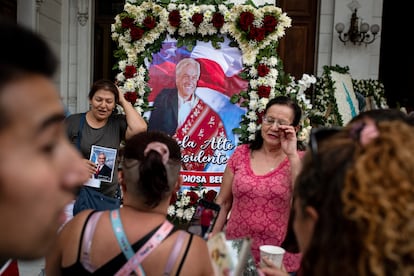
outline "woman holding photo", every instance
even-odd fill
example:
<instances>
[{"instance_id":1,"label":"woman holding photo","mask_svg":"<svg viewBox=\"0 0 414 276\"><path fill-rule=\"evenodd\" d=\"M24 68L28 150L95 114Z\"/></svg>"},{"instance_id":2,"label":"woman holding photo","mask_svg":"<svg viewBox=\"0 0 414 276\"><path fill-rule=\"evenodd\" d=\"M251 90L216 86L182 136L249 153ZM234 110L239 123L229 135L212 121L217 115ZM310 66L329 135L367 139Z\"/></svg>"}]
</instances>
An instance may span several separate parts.
<instances>
[{"instance_id":1,"label":"woman holding photo","mask_svg":"<svg viewBox=\"0 0 414 276\"><path fill-rule=\"evenodd\" d=\"M140 132L146 131L147 127L146 122L134 108L131 103L126 100L123 94L112 81L102 79L95 82L92 86L88 96L90 106L90 110L85 113L72 114L66 118L67 132L69 138L74 145L77 146L84 158L85 165L89 170L91 177L96 173L97 167L95 163L90 161L91 148L93 145L103 147L119 150L121 141L127 139ZM98 190L105 195L112 197L117 197L118 185L117 174L113 174L112 181L108 182L102 181ZM121 114L116 114L116 105L118 104L123 108L125 115ZM80 125L82 117L85 118L83 126ZM117 162L114 167L118 168Z\"/></svg>"}]
</instances>

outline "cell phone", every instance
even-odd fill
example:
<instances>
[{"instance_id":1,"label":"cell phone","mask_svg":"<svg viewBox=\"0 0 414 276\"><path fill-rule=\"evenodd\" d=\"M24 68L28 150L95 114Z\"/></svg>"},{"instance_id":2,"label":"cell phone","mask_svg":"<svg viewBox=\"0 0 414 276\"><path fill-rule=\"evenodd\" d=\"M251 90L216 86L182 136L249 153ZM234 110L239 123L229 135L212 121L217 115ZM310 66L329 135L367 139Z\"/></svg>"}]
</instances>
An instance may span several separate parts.
<instances>
[{"instance_id":1,"label":"cell phone","mask_svg":"<svg viewBox=\"0 0 414 276\"><path fill-rule=\"evenodd\" d=\"M198 235L204 239L207 240L209 234L213 229L220 210L220 206L213 202L208 201L204 199L200 199L198 203L197 207L188 226L187 231L194 234Z\"/></svg>"}]
</instances>

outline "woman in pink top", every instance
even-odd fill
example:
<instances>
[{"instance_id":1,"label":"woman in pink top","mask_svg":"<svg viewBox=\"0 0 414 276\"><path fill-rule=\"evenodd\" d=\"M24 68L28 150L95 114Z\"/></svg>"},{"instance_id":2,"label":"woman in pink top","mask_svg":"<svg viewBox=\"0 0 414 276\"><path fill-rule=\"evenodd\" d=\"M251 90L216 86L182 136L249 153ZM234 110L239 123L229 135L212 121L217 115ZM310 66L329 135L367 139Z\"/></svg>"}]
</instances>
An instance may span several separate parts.
<instances>
[{"instance_id":1,"label":"woman in pink top","mask_svg":"<svg viewBox=\"0 0 414 276\"><path fill-rule=\"evenodd\" d=\"M286 236L292 197L294 179L301 168L301 159L303 152L298 151L296 134L298 130L302 112L296 102L284 95L270 100L264 112L262 127L256 134L255 140L250 143L238 146L228 162L224 174L219 194L216 201L221 207L219 215L212 233L214 234L225 229L227 239L233 239L250 236L253 240L252 251L256 263L260 262L259 246L265 244L280 245ZM297 271L301 258L300 254L293 254L286 252L284 259L284 265L289 272Z\"/></svg>"}]
</instances>

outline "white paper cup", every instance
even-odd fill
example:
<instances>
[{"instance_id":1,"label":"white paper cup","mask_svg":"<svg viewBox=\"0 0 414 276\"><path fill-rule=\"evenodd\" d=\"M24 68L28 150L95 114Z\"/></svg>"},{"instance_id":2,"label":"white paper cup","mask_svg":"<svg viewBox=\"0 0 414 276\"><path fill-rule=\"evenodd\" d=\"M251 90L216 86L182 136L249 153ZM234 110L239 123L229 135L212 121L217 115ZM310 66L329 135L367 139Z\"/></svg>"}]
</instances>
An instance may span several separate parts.
<instances>
[{"instance_id":1,"label":"white paper cup","mask_svg":"<svg viewBox=\"0 0 414 276\"><path fill-rule=\"evenodd\" d=\"M260 263L261 267L265 267L266 265L263 260L263 257L266 257L272 262L279 268L281 268L282 264L283 258L285 251L282 247L271 245L263 245L259 247L260 251Z\"/></svg>"}]
</instances>

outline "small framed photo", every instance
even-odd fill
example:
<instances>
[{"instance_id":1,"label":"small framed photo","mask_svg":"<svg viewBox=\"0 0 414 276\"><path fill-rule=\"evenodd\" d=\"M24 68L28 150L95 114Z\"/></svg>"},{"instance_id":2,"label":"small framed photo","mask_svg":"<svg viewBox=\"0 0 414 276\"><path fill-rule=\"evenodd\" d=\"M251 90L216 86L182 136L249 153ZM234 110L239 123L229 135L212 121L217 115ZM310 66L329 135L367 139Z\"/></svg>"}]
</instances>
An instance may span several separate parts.
<instances>
[{"instance_id":1,"label":"small framed photo","mask_svg":"<svg viewBox=\"0 0 414 276\"><path fill-rule=\"evenodd\" d=\"M108 182L112 182L116 161L117 153L117 149L93 145L91 149L90 161L96 164L97 168L95 173L92 178L101 181Z\"/></svg>"}]
</instances>

